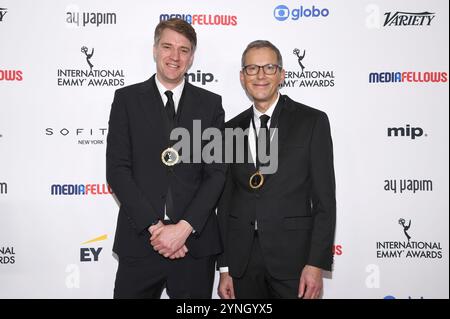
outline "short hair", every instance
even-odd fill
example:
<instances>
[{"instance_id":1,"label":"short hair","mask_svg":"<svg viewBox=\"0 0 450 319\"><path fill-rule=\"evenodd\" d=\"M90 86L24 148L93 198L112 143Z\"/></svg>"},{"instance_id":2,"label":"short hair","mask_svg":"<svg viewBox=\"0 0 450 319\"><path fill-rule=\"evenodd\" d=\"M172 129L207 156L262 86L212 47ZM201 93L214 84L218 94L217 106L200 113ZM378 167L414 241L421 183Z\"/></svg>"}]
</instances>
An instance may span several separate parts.
<instances>
[{"instance_id":1,"label":"short hair","mask_svg":"<svg viewBox=\"0 0 450 319\"><path fill-rule=\"evenodd\" d=\"M242 55L241 62L241 66L244 67L245 65L245 57L249 50L253 49L268 48L275 52L277 57L277 63L281 68L283 65L283 63L281 54L278 48L269 41L265 40L256 40L248 44Z\"/></svg>"},{"instance_id":2,"label":"short hair","mask_svg":"<svg viewBox=\"0 0 450 319\"><path fill-rule=\"evenodd\" d=\"M187 38L190 42L192 47L192 51L195 51L197 43L197 36L195 30L189 23L182 19L176 18L172 18L167 20L162 21L156 26L154 36L154 45L158 44L162 33L165 29L169 29L181 34Z\"/></svg>"}]
</instances>

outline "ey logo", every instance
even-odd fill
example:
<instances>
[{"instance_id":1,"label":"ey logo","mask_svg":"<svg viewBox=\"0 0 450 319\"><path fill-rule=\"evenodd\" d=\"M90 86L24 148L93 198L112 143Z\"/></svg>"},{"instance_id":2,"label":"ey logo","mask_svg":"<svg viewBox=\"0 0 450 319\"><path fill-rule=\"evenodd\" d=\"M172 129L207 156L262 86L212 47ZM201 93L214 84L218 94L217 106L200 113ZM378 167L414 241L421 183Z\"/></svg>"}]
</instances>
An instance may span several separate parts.
<instances>
[{"instance_id":1,"label":"ey logo","mask_svg":"<svg viewBox=\"0 0 450 319\"><path fill-rule=\"evenodd\" d=\"M96 247L98 248L92 247L84 247L80 248L80 260L81 262L85 262L98 261L99 256L103 248L104 247ZM107 234L103 235L95 238L82 243L80 245L84 245L96 242L102 241L107 239Z\"/></svg>"}]
</instances>

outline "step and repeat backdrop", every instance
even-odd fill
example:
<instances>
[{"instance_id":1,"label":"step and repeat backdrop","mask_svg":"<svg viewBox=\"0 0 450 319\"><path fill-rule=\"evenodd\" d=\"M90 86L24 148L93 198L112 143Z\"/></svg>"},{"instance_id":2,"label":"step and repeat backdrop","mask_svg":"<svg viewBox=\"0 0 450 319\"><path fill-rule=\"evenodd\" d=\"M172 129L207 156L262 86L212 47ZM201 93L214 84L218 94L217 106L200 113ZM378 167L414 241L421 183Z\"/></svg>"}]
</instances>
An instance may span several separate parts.
<instances>
[{"instance_id":1,"label":"step and repeat backdrop","mask_svg":"<svg viewBox=\"0 0 450 319\"><path fill-rule=\"evenodd\" d=\"M118 1L0 0L0 298L111 298L117 265L112 249L118 206L105 178L105 154L109 113L115 89L148 79L155 71L152 50L154 28L160 20L178 16L191 23L199 34L195 62L186 77L191 83L222 95L226 118L230 119L251 105L239 82L241 53L249 42L258 39L271 40L283 54L286 77L281 92L296 100L326 112L330 119L335 152L338 218L334 250L334 272L325 274L323 298L449 298L449 2L444 0L344 0L306 0Z\"/></svg>"}]
</instances>

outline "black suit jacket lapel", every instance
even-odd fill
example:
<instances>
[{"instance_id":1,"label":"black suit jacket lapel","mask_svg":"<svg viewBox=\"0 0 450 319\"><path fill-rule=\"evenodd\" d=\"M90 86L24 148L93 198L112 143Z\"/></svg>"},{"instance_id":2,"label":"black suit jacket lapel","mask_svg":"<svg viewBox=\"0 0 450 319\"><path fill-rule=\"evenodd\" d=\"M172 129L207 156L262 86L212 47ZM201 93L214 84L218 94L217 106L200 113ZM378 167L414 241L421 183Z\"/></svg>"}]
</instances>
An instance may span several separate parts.
<instances>
[{"instance_id":1,"label":"black suit jacket lapel","mask_svg":"<svg viewBox=\"0 0 450 319\"><path fill-rule=\"evenodd\" d=\"M167 117L165 113L163 102L161 98L160 94L156 86L154 75L147 81L142 83L140 90L140 98L139 96L140 106L148 121L152 128L151 130L154 135L159 140L161 145L161 149L165 149L168 145L166 145L168 140L168 131L169 125Z\"/></svg>"},{"instance_id":2,"label":"black suit jacket lapel","mask_svg":"<svg viewBox=\"0 0 450 319\"><path fill-rule=\"evenodd\" d=\"M198 103L195 98L194 93L194 89L193 91L192 85L185 81L185 83L176 114L175 119L176 126L187 128L191 128L193 123L192 122L195 118L195 111L196 103Z\"/></svg>"},{"instance_id":3,"label":"black suit jacket lapel","mask_svg":"<svg viewBox=\"0 0 450 319\"><path fill-rule=\"evenodd\" d=\"M292 118L290 114L291 110L291 107L287 98L285 95L280 95L279 101L273 114L273 121L271 120L270 128L277 127L278 140L276 145L272 139L271 144L271 149L278 146L278 156L277 160L279 166L280 162L280 146L284 144L284 141L288 135L288 132L291 125ZM272 178L276 173L264 175L265 183L261 190L264 192L270 187Z\"/></svg>"},{"instance_id":4,"label":"black suit jacket lapel","mask_svg":"<svg viewBox=\"0 0 450 319\"><path fill-rule=\"evenodd\" d=\"M243 147L244 151L244 161L245 161L244 165L248 178L255 172L256 168L254 164L254 159L253 159L251 154L249 142L249 137L247 133L244 137L244 143ZM251 106L246 112L241 121L239 122L238 127L242 129L244 131L249 129L250 127L251 120L251 116L253 116L253 110ZM237 145L238 149L241 146Z\"/></svg>"}]
</instances>

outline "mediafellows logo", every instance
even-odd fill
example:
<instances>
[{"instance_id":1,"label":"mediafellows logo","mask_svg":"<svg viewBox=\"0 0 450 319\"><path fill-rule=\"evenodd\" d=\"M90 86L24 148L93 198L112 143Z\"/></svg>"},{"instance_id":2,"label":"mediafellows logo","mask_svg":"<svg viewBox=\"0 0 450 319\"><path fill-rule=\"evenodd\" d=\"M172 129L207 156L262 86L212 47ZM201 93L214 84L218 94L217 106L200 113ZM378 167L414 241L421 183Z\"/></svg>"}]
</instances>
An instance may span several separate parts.
<instances>
[{"instance_id":1,"label":"mediafellows logo","mask_svg":"<svg viewBox=\"0 0 450 319\"><path fill-rule=\"evenodd\" d=\"M21 70L10 70L0 69L0 81L22 81L23 79L23 71Z\"/></svg>"},{"instance_id":2,"label":"mediafellows logo","mask_svg":"<svg viewBox=\"0 0 450 319\"><path fill-rule=\"evenodd\" d=\"M395 258L399 259L403 258L408 259L443 259L443 250L440 242L420 240L414 240L414 233L412 227L416 227L410 219L399 218L397 221L399 230L404 238L404 241L388 241L376 242L376 257L382 259Z\"/></svg>"},{"instance_id":3,"label":"mediafellows logo","mask_svg":"<svg viewBox=\"0 0 450 319\"><path fill-rule=\"evenodd\" d=\"M215 14L198 14L182 13L184 14L176 13L172 13L168 14L164 13L160 15L160 21L165 21L172 18L178 18L184 20L190 24L194 25L209 26L236 26L238 22L237 16L233 15Z\"/></svg>"},{"instance_id":4,"label":"mediafellows logo","mask_svg":"<svg viewBox=\"0 0 450 319\"><path fill-rule=\"evenodd\" d=\"M396 72L373 72L369 74L369 83L446 83L448 80L448 72L426 72L404 71L402 72L398 71Z\"/></svg>"},{"instance_id":5,"label":"mediafellows logo","mask_svg":"<svg viewBox=\"0 0 450 319\"><path fill-rule=\"evenodd\" d=\"M273 12L274 18L279 21L284 21L289 19L294 21L299 20L306 18L315 18L326 17L330 14L329 9L325 8L319 8L313 5L312 7L300 6L301 7L291 9L285 5L278 5Z\"/></svg>"},{"instance_id":6,"label":"mediafellows logo","mask_svg":"<svg viewBox=\"0 0 450 319\"><path fill-rule=\"evenodd\" d=\"M290 70L285 70L285 79L281 86L282 87L298 87L302 88L307 87L335 87L335 77L334 70L319 69L310 67L305 61L309 59L305 49L294 48L291 57L293 56L296 60L298 64L299 68Z\"/></svg>"},{"instance_id":7,"label":"mediafellows logo","mask_svg":"<svg viewBox=\"0 0 450 319\"><path fill-rule=\"evenodd\" d=\"M425 12L416 13L412 12L407 12L397 11L395 12L385 12L385 18L384 27L399 26L430 26L432 21L435 17L435 13Z\"/></svg>"},{"instance_id":8,"label":"mediafellows logo","mask_svg":"<svg viewBox=\"0 0 450 319\"><path fill-rule=\"evenodd\" d=\"M78 196L89 195L93 196L104 195L108 195L113 194L112 190L108 184L52 184L51 187L51 195L55 195L57 196L61 195L70 196Z\"/></svg>"},{"instance_id":9,"label":"mediafellows logo","mask_svg":"<svg viewBox=\"0 0 450 319\"><path fill-rule=\"evenodd\" d=\"M95 67L96 62L94 62L94 49L83 45L80 49L80 64L82 60L84 60L88 68L84 69L57 69L57 86L98 87L110 87L125 86L125 80L124 71L121 69L107 69Z\"/></svg>"}]
</instances>

